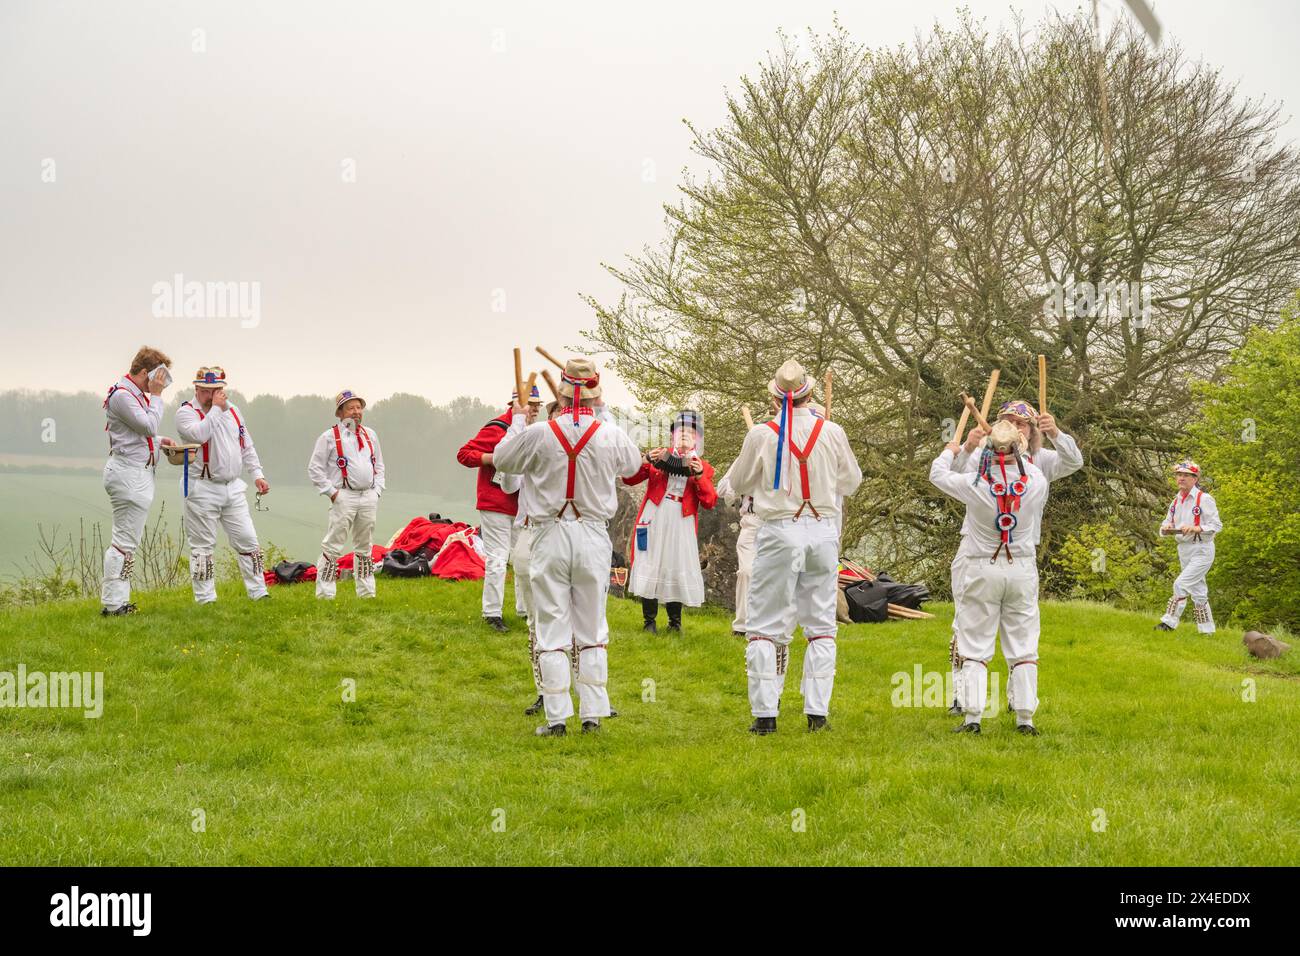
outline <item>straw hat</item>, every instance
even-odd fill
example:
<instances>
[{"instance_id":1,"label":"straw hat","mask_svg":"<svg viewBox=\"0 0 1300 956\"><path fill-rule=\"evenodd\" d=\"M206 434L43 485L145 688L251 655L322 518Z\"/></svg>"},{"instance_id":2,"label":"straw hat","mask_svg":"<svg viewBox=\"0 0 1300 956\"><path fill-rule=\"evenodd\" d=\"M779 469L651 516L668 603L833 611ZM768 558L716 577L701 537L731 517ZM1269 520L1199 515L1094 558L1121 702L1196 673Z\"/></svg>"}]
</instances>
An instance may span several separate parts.
<instances>
[{"instance_id":1,"label":"straw hat","mask_svg":"<svg viewBox=\"0 0 1300 956\"><path fill-rule=\"evenodd\" d=\"M560 396L565 399L572 399L576 389L579 393L579 402L582 397L599 398L601 394L600 379L594 363L589 359L580 357L568 359L560 379L559 388Z\"/></svg>"},{"instance_id":2,"label":"straw hat","mask_svg":"<svg viewBox=\"0 0 1300 956\"><path fill-rule=\"evenodd\" d=\"M810 394L812 384L811 380L800 363L792 359L783 363L769 384L769 392L779 400L784 400L787 393L793 393L793 398L798 399Z\"/></svg>"},{"instance_id":3,"label":"straw hat","mask_svg":"<svg viewBox=\"0 0 1300 956\"><path fill-rule=\"evenodd\" d=\"M1201 474L1200 466L1194 461L1190 459L1186 459L1173 466L1172 470L1176 474L1188 474L1193 476L1199 478Z\"/></svg>"},{"instance_id":4,"label":"straw hat","mask_svg":"<svg viewBox=\"0 0 1300 956\"><path fill-rule=\"evenodd\" d=\"M344 404L349 401L354 399L360 401L363 409L367 406L366 400L356 393L351 390L345 389L336 394L335 398L336 408L336 416Z\"/></svg>"},{"instance_id":5,"label":"straw hat","mask_svg":"<svg viewBox=\"0 0 1300 956\"><path fill-rule=\"evenodd\" d=\"M192 385L210 388L229 388L224 368L217 366L207 366L198 368Z\"/></svg>"}]
</instances>

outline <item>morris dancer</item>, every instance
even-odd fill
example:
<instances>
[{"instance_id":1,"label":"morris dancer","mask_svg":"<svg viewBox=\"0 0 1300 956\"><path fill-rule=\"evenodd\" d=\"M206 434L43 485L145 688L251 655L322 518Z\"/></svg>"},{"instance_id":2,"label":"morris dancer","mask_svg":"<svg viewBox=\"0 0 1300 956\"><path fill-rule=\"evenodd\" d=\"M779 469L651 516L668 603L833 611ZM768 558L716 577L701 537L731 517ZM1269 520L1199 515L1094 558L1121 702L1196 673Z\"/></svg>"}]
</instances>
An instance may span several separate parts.
<instances>
[{"instance_id":1,"label":"morris dancer","mask_svg":"<svg viewBox=\"0 0 1300 956\"><path fill-rule=\"evenodd\" d=\"M813 382L798 362L791 360L782 365L769 385L778 419L751 428L727 477L737 495L753 495L755 510L762 522L756 536L756 552L748 596L746 656L753 734L774 734L791 638L788 628L789 609L794 606L807 643L801 688L809 731L825 729L835 673L839 550L838 503L857 489L863 476L841 426L814 416L809 408Z\"/></svg>"},{"instance_id":2,"label":"morris dancer","mask_svg":"<svg viewBox=\"0 0 1300 956\"><path fill-rule=\"evenodd\" d=\"M177 432L184 441L202 445L189 464L189 494L184 499L185 528L191 553L190 564L193 591L196 602L204 604L216 601L214 557L218 523L225 528L230 545L237 553L238 564L248 597L255 600L269 597L263 573L264 557L252 522L245 493L247 486L240 476L245 467L253 476L258 495L270 493L251 436L237 407L228 402L226 372L219 366L199 368L194 380L194 401L183 402L176 412Z\"/></svg>"},{"instance_id":3,"label":"morris dancer","mask_svg":"<svg viewBox=\"0 0 1300 956\"><path fill-rule=\"evenodd\" d=\"M649 481L637 515L628 592L642 597L643 630L657 633L656 617L660 600L666 604L669 631L680 634L683 605L697 607L704 603L705 591L700 566L697 537L699 508L712 509L718 498L712 482L714 468L701 457L703 446L702 425L696 412L687 410L678 413L671 428L669 448L652 448L638 473L624 480L629 486Z\"/></svg>"},{"instance_id":4,"label":"morris dancer","mask_svg":"<svg viewBox=\"0 0 1300 956\"><path fill-rule=\"evenodd\" d=\"M1199 486L1201 468L1194 461L1184 460L1173 467L1179 492L1170 506L1165 520L1160 527L1160 535L1173 535L1177 541L1181 572L1174 583L1172 595L1157 630L1172 631L1177 627L1190 595L1198 633L1213 634L1216 630L1208 598L1207 576L1215 557L1215 536L1223 527L1214 497Z\"/></svg>"},{"instance_id":5,"label":"morris dancer","mask_svg":"<svg viewBox=\"0 0 1300 956\"><path fill-rule=\"evenodd\" d=\"M1083 456L1075 439L1061 430L1051 414L1038 412L1024 400L1010 400L1001 406L996 421L1008 421L1015 425L1027 442L1028 460L1040 470L1050 489L1050 484L1079 470L1083 464ZM959 619L960 585L958 570L964 564L960 547L952 566L952 582L954 601L954 634L949 648L955 690L960 687L959 677L962 667L956 631ZM968 434L953 464L953 471L970 472L976 469L981 457L974 452L980 448L987 433L976 424ZM969 534L972 523L968 515L960 529L963 539ZM958 693L950 712L956 714L964 713ZM1055 448L1042 448L1042 437L1050 438ZM1035 546L1041 545L1041 522L1036 532ZM1008 696L1008 709L1014 710L1012 699ZM1011 695L1011 682L1008 678L1007 689Z\"/></svg>"},{"instance_id":6,"label":"morris dancer","mask_svg":"<svg viewBox=\"0 0 1300 956\"><path fill-rule=\"evenodd\" d=\"M746 637L748 592L755 552L755 537L762 522L754 512L754 501L752 496L738 496L730 484L728 476L724 476L717 488L718 494L725 499L728 505L737 507L739 528L736 541L737 566L734 601L736 610L732 625L732 635Z\"/></svg>"},{"instance_id":7,"label":"morris dancer","mask_svg":"<svg viewBox=\"0 0 1300 956\"><path fill-rule=\"evenodd\" d=\"M339 571L337 562L345 553L350 540L353 546L355 590L359 598L375 598L376 588L372 549L378 501L385 487L385 472L382 452L376 432L362 424L366 401L348 389L335 395L338 423L324 431L318 439L308 466L308 477L319 493L329 498L330 504L327 532L322 542L316 582L316 598L331 600L335 598Z\"/></svg>"},{"instance_id":8,"label":"morris dancer","mask_svg":"<svg viewBox=\"0 0 1300 956\"><path fill-rule=\"evenodd\" d=\"M138 607L130 601L130 583L133 573L135 553L140 544L155 491L155 469L160 447L172 444L171 438L160 438L158 432L163 410L162 391L171 383L170 358L158 350L147 346L139 349L130 364L128 373L109 389L103 407L106 413L110 450L103 472L104 487L110 499L113 514L110 544L104 554L101 590L102 616L115 616L135 613Z\"/></svg>"},{"instance_id":9,"label":"morris dancer","mask_svg":"<svg viewBox=\"0 0 1300 956\"><path fill-rule=\"evenodd\" d=\"M1042 513L1048 497L1048 484L1040 468L1028 459L1029 439L1008 420L994 424L973 476L953 469L958 444L951 441L931 465L930 480L942 491L966 505L965 532L959 549L956 575L962 582L956 634L962 664L959 695L965 718L955 731L980 734L980 718L986 706L988 669L999 633L1009 669L1018 733L1037 736L1032 720L1037 707L1039 619L1036 550Z\"/></svg>"},{"instance_id":10,"label":"morris dancer","mask_svg":"<svg viewBox=\"0 0 1300 956\"><path fill-rule=\"evenodd\" d=\"M502 617L506 571L514 535L518 493L504 490L496 473L493 458L494 449L503 439L511 423L511 408L489 422L458 450L457 459L463 466L478 469L477 486L477 506L480 518L479 533L484 547L485 570L482 595L482 614L484 623L500 633L509 630ZM518 395L512 394L512 406Z\"/></svg>"},{"instance_id":11,"label":"morris dancer","mask_svg":"<svg viewBox=\"0 0 1300 956\"><path fill-rule=\"evenodd\" d=\"M572 662L568 652L576 645L578 692L583 733L600 729L600 719L610 714L607 686L607 638L606 601L613 553L606 526L618 510L616 480L634 475L642 465L641 453L622 429L596 420L591 407L600 394L599 376L593 363L586 359L571 359L566 365L559 387L563 407L556 419L529 425L498 443L493 453L493 466L505 474L523 474L528 490L526 518L534 530L529 563L529 593L536 619L538 654L546 723L536 729L537 736L564 736L566 719L574 714L570 688Z\"/></svg>"}]
</instances>

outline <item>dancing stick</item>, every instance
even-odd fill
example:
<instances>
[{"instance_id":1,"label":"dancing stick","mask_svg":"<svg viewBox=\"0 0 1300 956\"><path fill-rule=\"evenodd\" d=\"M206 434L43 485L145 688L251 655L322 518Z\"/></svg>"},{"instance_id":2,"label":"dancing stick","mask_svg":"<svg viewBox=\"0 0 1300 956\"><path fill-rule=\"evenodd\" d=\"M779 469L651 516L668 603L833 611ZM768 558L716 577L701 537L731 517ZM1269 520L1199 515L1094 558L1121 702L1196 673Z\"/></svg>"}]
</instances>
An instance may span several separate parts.
<instances>
[{"instance_id":1,"label":"dancing stick","mask_svg":"<svg viewBox=\"0 0 1300 956\"><path fill-rule=\"evenodd\" d=\"M832 390L833 371L829 369L825 372L824 387L824 416L827 421L831 420Z\"/></svg>"},{"instance_id":2,"label":"dancing stick","mask_svg":"<svg viewBox=\"0 0 1300 956\"><path fill-rule=\"evenodd\" d=\"M961 397L968 410L974 415L978 424L987 432L992 431L985 417L975 406L974 399L962 391Z\"/></svg>"},{"instance_id":3,"label":"dancing stick","mask_svg":"<svg viewBox=\"0 0 1300 956\"><path fill-rule=\"evenodd\" d=\"M524 391L523 384L521 357L521 349L517 347L513 349L515 382L517 399L521 403L526 404L527 399Z\"/></svg>"},{"instance_id":4,"label":"dancing stick","mask_svg":"<svg viewBox=\"0 0 1300 956\"><path fill-rule=\"evenodd\" d=\"M525 385L526 391L521 399L522 404L528 404L531 400L531 396L537 377L537 371L531 372Z\"/></svg>"},{"instance_id":5,"label":"dancing stick","mask_svg":"<svg viewBox=\"0 0 1300 956\"><path fill-rule=\"evenodd\" d=\"M1045 355L1039 353L1038 358L1038 368L1039 414L1047 414L1047 388L1046 384L1047 376Z\"/></svg>"},{"instance_id":6,"label":"dancing stick","mask_svg":"<svg viewBox=\"0 0 1300 956\"><path fill-rule=\"evenodd\" d=\"M960 446L964 433L970 414L970 409L964 407L957 424L954 440Z\"/></svg>"},{"instance_id":7,"label":"dancing stick","mask_svg":"<svg viewBox=\"0 0 1300 956\"><path fill-rule=\"evenodd\" d=\"M750 410L747 405L741 405L741 413L747 428L752 430L754 424Z\"/></svg>"},{"instance_id":8,"label":"dancing stick","mask_svg":"<svg viewBox=\"0 0 1300 956\"><path fill-rule=\"evenodd\" d=\"M543 369L541 374L553 395L554 399L558 401L560 398L557 385L549 370Z\"/></svg>"},{"instance_id":9,"label":"dancing stick","mask_svg":"<svg viewBox=\"0 0 1300 956\"><path fill-rule=\"evenodd\" d=\"M1000 376L1000 369L994 369L991 374L990 379L980 409L980 415L977 420L984 429L988 430L987 418Z\"/></svg>"},{"instance_id":10,"label":"dancing stick","mask_svg":"<svg viewBox=\"0 0 1300 956\"><path fill-rule=\"evenodd\" d=\"M555 365L563 372L565 368L565 365L546 350L540 346L536 346L536 351Z\"/></svg>"}]
</instances>

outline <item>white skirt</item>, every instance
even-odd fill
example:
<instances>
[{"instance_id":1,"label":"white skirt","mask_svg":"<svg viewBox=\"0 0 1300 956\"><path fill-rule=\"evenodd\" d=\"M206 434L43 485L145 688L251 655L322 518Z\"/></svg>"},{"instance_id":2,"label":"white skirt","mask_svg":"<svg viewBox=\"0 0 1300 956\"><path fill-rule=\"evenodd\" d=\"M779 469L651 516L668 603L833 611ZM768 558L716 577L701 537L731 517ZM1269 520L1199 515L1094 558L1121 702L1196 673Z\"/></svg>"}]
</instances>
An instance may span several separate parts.
<instances>
[{"instance_id":1,"label":"white skirt","mask_svg":"<svg viewBox=\"0 0 1300 956\"><path fill-rule=\"evenodd\" d=\"M698 546L694 516L687 517L682 515L682 503L665 497L661 506L647 500L641 516L641 523L649 521L647 550L635 550L637 541L633 538L634 555L628 589L631 594L664 602L678 602L694 608L703 604L705 592L698 554Z\"/></svg>"}]
</instances>

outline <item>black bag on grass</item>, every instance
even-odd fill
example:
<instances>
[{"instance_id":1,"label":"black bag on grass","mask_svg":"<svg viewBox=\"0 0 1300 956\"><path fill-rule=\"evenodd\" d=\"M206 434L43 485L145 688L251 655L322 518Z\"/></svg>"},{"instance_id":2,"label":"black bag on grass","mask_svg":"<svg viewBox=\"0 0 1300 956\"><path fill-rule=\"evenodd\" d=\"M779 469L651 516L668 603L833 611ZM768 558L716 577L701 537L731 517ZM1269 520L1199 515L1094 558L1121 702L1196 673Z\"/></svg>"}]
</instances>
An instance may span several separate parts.
<instances>
[{"instance_id":1,"label":"black bag on grass","mask_svg":"<svg viewBox=\"0 0 1300 956\"><path fill-rule=\"evenodd\" d=\"M844 589L851 620L856 623L880 623L888 620L887 604L889 603L888 586L877 582L863 581Z\"/></svg>"},{"instance_id":2,"label":"black bag on grass","mask_svg":"<svg viewBox=\"0 0 1300 956\"><path fill-rule=\"evenodd\" d=\"M412 554L402 549L395 549L387 553L384 557L380 571L386 576L403 577L417 577L431 575L429 559L421 553Z\"/></svg>"}]
</instances>

